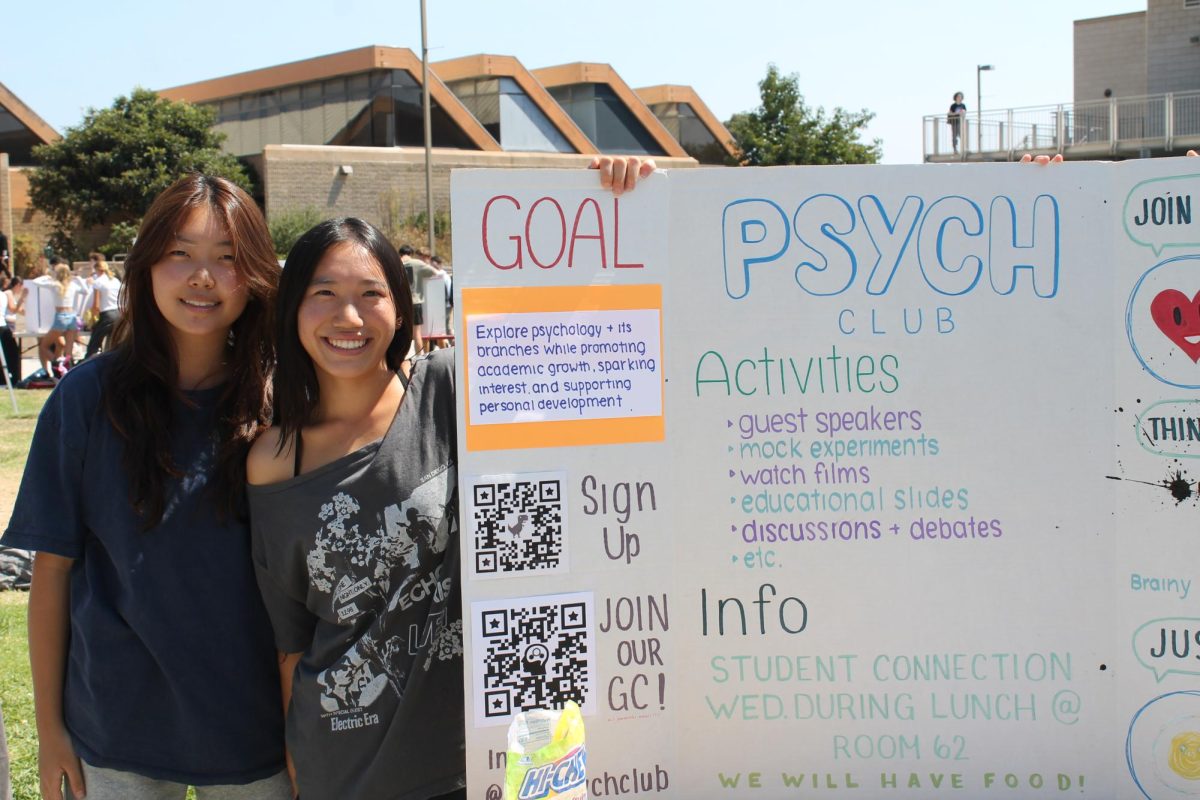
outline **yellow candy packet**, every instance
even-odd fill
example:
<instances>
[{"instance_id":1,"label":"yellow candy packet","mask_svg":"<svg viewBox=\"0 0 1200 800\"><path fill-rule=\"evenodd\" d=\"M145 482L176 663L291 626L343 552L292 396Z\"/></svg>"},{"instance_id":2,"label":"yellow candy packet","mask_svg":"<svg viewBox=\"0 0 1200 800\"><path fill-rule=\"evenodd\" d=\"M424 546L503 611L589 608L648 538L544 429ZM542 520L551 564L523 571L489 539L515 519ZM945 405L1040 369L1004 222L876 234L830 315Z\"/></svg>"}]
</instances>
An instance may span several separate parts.
<instances>
[{"instance_id":1,"label":"yellow candy packet","mask_svg":"<svg viewBox=\"0 0 1200 800\"><path fill-rule=\"evenodd\" d=\"M539 709L518 713L509 726L506 767L505 800L541 800L545 798L559 798L563 800L584 800L586 796L586 752L583 720L579 705L568 700L562 710Z\"/></svg>"}]
</instances>

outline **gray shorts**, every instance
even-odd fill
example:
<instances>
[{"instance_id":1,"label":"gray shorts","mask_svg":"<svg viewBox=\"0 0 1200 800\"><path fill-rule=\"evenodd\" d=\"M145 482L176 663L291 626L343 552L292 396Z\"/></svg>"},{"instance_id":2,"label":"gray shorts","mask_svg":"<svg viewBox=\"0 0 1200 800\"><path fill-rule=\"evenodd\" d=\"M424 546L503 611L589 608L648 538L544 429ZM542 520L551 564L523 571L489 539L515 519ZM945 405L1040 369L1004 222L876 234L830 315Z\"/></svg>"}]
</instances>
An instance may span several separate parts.
<instances>
[{"instance_id":1,"label":"gray shorts","mask_svg":"<svg viewBox=\"0 0 1200 800\"><path fill-rule=\"evenodd\" d=\"M157 780L128 772L95 767L82 761L82 766L87 800L183 800L189 787L185 784ZM292 785L285 771L274 776L244 785L195 786L198 800L293 800ZM74 796L68 791L63 794L69 800L74 800Z\"/></svg>"}]
</instances>

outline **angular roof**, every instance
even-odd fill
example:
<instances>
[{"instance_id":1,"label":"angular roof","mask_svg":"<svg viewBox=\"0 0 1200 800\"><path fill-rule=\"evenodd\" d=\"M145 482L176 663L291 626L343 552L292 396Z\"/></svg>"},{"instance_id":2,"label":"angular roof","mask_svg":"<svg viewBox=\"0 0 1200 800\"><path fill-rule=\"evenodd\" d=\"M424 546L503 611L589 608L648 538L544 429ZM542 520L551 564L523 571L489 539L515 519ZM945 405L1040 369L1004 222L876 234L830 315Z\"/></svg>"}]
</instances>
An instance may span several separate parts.
<instances>
[{"instance_id":1,"label":"angular roof","mask_svg":"<svg viewBox=\"0 0 1200 800\"><path fill-rule=\"evenodd\" d=\"M544 114L577 152L583 154L594 154L599 153L595 146L535 77L514 56L481 54L432 63L429 68L444 82L448 82L481 77L510 77Z\"/></svg>"},{"instance_id":2,"label":"angular roof","mask_svg":"<svg viewBox=\"0 0 1200 800\"><path fill-rule=\"evenodd\" d=\"M622 79L609 64L577 62L532 70L533 76L547 88L580 84L603 84L609 86L667 156L688 157L687 153L671 135L645 104Z\"/></svg>"},{"instance_id":3,"label":"angular roof","mask_svg":"<svg viewBox=\"0 0 1200 800\"><path fill-rule=\"evenodd\" d=\"M60 139L61 135L7 88L4 84L0 82L0 106L9 112L20 123L44 143L50 143Z\"/></svg>"},{"instance_id":4,"label":"angular roof","mask_svg":"<svg viewBox=\"0 0 1200 800\"><path fill-rule=\"evenodd\" d=\"M409 49L373 45L342 52L160 90L159 94L169 99L200 103L346 75L384 69L406 70L420 86L423 62ZM431 69L430 82L430 97L480 150L500 151L500 146Z\"/></svg>"},{"instance_id":5,"label":"angular roof","mask_svg":"<svg viewBox=\"0 0 1200 800\"><path fill-rule=\"evenodd\" d=\"M699 119L731 158L737 158L738 151L731 133L712 112L691 86L681 85L662 84L654 86L641 88L634 90L639 98L648 106L664 103L679 103L689 105Z\"/></svg>"}]
</instances>

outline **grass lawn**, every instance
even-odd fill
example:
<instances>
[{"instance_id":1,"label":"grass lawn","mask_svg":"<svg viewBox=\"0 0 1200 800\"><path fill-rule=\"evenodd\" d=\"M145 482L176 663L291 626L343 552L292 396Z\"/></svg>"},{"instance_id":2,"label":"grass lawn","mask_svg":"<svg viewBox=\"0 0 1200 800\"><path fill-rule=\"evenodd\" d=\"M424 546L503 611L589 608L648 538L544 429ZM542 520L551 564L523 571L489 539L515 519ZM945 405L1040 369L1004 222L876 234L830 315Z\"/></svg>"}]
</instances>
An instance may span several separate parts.
<instances>
[{"instance_id":1,"label":"grass lawn","mask_svg":"<svg viewBox=\"0 0 1200 800\"><path fill-rule=\"evenodd\" d=\"M0 708L3 712L10 758L11 780L14 800L39 800L36 735L26 633L26 613L28 596L26 592L0 591ZM37 415L49 394L48 390L17 392L19 412L14 415L6 389L0 389L0 526L6 526L24 466Z\"/></svg>"},{"instance_id":2,"label":"grass lawn","mask_svg":"<svg viewBox=\"0 0 1200 800\"><path fill-rule=\"evenodd\" d=\"M32 691L26 637L26 620L27 592L0 591L0 706L3 712L10 758L10 766L14 800L36 800L40 797L37 770L37 746Z\"/></svg>"}]
</instances>

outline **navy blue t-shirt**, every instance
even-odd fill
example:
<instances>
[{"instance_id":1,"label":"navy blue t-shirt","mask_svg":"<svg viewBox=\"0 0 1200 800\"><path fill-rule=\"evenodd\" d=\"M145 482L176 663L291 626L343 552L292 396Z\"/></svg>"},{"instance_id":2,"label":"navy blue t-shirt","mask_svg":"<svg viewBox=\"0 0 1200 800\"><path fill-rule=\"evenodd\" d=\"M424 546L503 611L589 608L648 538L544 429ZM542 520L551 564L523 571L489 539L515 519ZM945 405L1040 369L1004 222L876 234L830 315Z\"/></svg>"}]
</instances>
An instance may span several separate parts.
<instances>
[{"instance_id":1,"label":"navy blue t-shirt","mask_svg":"<svg viewBox=\"0 0 1200 800\"><path fill-rule=\"evenodd\" d=\"M79 757L95 766L128 771L158 779L201 785L249 783L283 770L283 733L277 662L270 625L256 585L245 522L219 519L217 501L209 489L216 465L215 409L221 388L184 393L194 407L176 400L173 408L172 453L184 476L166 481L166 509L160 524L144 533L129 501L129 484L122 468L123 444L101 407L101 393L112 357L100 356L71 370L48 399L40 415L10 524L0 544L74 558L70 580L70 638L64 695L65 721Z\"/></svg>"}]
</instances>

